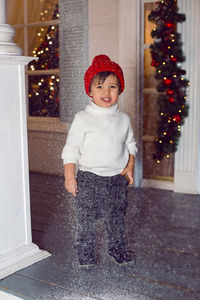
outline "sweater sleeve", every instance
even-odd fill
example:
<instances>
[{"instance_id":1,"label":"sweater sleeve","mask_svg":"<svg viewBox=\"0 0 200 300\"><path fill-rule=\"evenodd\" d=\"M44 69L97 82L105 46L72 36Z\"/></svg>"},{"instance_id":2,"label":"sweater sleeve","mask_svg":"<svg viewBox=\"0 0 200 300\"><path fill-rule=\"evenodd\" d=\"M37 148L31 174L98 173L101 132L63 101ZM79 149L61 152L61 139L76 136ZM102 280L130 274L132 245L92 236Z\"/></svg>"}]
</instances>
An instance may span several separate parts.
<instances>
[{"instance_id":1,"label":"sweater sleeve","mask_svg":"<svg viewBox=\"0 0 200 300\"><path fill-rule=\"evenodd\" d=\"M126 145L129 151L129 154L131 154L135 156L137 152L137 148L135 139L133 134L133 130L130 119L129 118L129 123L127 135L126 141Z\"/></svg>"},{"instance_id":2,"label":"sweater sleeve","mask_svg":"<svg viewBox=\"0 0 200 300\"><path fill-rule=\"evenodd\" d=\"M77 164L80 158L80 149L83 143L85 134L84 131L83 121L81 119L79 114L77 114L74 119L72 123L69 131L67 137L66 143L62 151L61 157L63 160L63 164L73 163Z\"/></svg>"}]
</instances>

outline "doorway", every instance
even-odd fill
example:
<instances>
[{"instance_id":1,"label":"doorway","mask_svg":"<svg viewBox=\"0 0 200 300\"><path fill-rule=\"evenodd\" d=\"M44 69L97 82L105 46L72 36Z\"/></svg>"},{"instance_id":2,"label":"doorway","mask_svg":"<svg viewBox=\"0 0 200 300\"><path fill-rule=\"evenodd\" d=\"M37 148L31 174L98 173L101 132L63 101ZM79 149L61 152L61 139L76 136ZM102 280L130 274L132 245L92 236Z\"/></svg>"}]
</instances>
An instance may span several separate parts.
<instances>
[{"instance_id":1,"label":"doorway","mask_svg":"<svg viewBox=\"0 0 200 300\"><path fill-rule=\"evenodd\" d=\"M143 0L141 2L141 63L140 67L141 81L140 99L142 99L142 105L141 112L142 116L140 125L142 129L141 131L142 149L142 181L141 185L149 187L150 186L159 187L164 184L164 188L169 189L173 185L174 173L174 155L170 155L170 159L164 159L158 164L153 160L154 144L155 139L157 130L157 122L159 117L158 112L157 101L158 93L156 89L158 82L154 77L155 69L151 64L152 58L151 60L150 46L153 42L153 38L151 36L151 32L156 25L148 20L148 16L153 9L155 9L157 1Z\"/></svg>"}]
</instances>

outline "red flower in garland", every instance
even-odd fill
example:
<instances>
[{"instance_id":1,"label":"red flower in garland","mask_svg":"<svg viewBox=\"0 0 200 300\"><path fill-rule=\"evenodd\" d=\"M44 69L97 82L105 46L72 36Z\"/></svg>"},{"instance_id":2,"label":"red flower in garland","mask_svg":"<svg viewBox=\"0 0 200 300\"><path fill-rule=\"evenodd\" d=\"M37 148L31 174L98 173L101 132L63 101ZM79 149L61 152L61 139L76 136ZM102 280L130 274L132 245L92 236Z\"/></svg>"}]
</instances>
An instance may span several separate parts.
<instances>
[{"instance_id":1,"label":"red flower in garland","mask_svg":"<svg viewBox=\"0 0 200 300\"><path fill-rule=\"evenodd\" d=\"M180 118L179 114L177 114L172 117L173 121L175 121L178 125L181 121L181 116Z\"/></svg>"},{"instance_id":2,"label":"red flower in garland","mask_svg":"<svg viewBox=\"0 0 200 300\"><path fill-rule=\"evenodd\" d=\"M167 79L164 79L164 83L167 85L170 85L173 81L173 80L169 78L165 78Z\"/></svg>"},{"instance_id":3,"label":"red flower in garland","mask_svg":"<svg viewBox=\"0 0 200 300\"><path fill-rule=\"evenodd\" d=\"M174 23L169 22L165 22L165 26L169 28L174 28Z\"/></svg>"}]
</instances>

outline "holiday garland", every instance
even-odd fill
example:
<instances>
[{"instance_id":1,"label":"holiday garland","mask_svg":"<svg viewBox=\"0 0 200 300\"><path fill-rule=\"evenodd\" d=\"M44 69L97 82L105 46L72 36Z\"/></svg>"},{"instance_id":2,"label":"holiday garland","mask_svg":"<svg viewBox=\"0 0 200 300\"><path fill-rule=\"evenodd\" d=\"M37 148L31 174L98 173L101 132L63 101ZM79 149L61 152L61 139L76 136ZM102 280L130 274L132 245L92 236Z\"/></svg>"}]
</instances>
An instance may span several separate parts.
<instances>
[{"instance_id":1,"label":"holiday garland","mask_svg":"<svg viewBox=\"0 0 200 300\"><path fill-rule=\"evenodd\" d=\"M151 35L154 39L154 43L150 45L150 48L152 59L151 65L155 67L155 77L159 82L157 88L159 95L157 101L159 109L159 117L157 135L155 142L154 160L158 163L164 158L170 158L170 153L174 153L177 149L179 139L181 132L181 128L188 113L187 94L186 94L189 81L183 77L186 73L185 70L181 69L180 63L185 61L181 47L182 47L181 36L177 31L177 23L185 21L185 15L178 13L178 9L176 0L164 0L157 3L156 9L150 12L149 20L155 23L157 27L152 30Z\"/></svg>"}]
</instances>

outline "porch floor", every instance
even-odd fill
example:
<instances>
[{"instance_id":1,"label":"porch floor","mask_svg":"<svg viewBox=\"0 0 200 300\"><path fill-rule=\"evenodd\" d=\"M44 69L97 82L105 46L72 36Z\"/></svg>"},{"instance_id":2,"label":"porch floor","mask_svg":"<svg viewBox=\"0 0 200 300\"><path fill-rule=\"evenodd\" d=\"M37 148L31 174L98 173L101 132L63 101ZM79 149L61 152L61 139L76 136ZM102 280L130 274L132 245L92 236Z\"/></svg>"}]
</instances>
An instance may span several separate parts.
<instances>
[{"instance_id":1,"label":"porch floor","mask_svg":"<svg viewBox=\"0 0 200 300\"><path fill-rule=\"evenodd\" d=\"M55 299L60 300L98 299L107 300L148 300L152 299L167 300L191 300L200 299L200 195L179 194L169 191L154 189L128 188L129 207L126 218L127 236L129 251L135 251L136 263L125 266L118 266L107 255L106 237L103 222L99 222L97 230L97 237L96 254L98 262L97 266L87 269L79 268L74 247L76 220L75 216L74 199L65 191L63 178L49 175L45 175L30 173L32 220L33 242L41 248L50 252L53 256L17 272L0 281L0 289L27 300L34 299L51 300Z\"/></svg>"}]
</instances>

